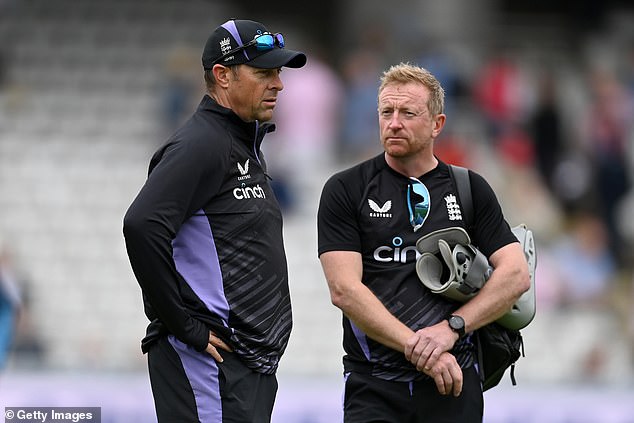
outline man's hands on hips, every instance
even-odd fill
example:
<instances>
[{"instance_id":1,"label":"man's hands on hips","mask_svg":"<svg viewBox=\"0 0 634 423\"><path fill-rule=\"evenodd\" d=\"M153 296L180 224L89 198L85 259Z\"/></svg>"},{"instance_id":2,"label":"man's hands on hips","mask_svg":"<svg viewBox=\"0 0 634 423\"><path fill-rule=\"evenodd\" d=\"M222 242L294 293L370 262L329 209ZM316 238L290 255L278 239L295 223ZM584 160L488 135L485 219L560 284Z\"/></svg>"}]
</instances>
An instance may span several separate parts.
<instances>
[{"instance_id":1,"label":"man's hands on hips","mask_svg":"<svg viewBox=\"0 0 634 423\"><path fill-rule=\"evenodd\" d=\"M226 350L224 351L232 352L232 349L221 339L214 333L210 331L209 334L209 338L207 348L204 350L209 354L218 362L223 362L223 359L220 354L218 349Z\"/></svg>"},{"instance_id":2,"label":"man's hands on hips","mask_svg":"<svg viewBox=\"0 0 634 423\"><path fill-rule=\"evenodd\" d=\"M445 320L436 325L418 330L407 342L405 348L405 356L417 369L433 378L440 393L444 395L452 394L457 397L462 392L463 378L462 371L455 358L449 351L458 339L458 335L449 326Z\"/></svg>"}]
</instances>

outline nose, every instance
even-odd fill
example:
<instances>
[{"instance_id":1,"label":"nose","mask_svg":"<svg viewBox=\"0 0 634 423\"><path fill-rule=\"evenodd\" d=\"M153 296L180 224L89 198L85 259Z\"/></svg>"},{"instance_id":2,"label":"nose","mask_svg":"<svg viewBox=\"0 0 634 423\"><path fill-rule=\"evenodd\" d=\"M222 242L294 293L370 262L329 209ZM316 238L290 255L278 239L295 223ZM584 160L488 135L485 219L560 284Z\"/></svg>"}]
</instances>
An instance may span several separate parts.
<instances>
[{"instance_id":1,"label":"nose","mask_svg":"<svg viewBox=\"0 0 634 423\"><path fill-rule=\"evenodd\" d=\"M402 123L398 113L398 111L394 111L391 115L389 119L388 126L391 128L400 128L402 127Z\"/></svg>"},{"instance_id":2,"label":"nose","mask_svg":"<svg viewBox=\"0 0 634 423\"><path fill-rule=\"evenodd\" d=\"M271 85L271 89L273 89L279 91L283 90L284 88L284 86L280 77L280 73L276 74L272 80Z\"/></svg>"}]
</instances>

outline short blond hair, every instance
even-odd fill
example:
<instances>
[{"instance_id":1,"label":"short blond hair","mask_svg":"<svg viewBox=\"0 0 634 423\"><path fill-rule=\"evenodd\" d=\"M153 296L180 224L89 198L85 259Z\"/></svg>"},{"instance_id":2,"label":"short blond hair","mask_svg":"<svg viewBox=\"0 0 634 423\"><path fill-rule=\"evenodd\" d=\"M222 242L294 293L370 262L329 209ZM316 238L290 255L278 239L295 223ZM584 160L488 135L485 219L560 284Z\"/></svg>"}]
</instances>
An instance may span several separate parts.
<instances>
[{"instance_id":1,"label":"short blond hair","mask_svg":"<svg viewBox=\"0 0 634 423\"><path fill-rule=\"evenodd\" d=\"M393 84L417 83L422 85L428 89L430 94L427 105L429 112L433 115L437 115L444 112L444 90L439 82L434 75L425 68L407 63L399 63L401 64L391 66L388 70L384 72L380 80L381 83L378 92L379 97L386 86Z\"/></svg>"}]
</instances>

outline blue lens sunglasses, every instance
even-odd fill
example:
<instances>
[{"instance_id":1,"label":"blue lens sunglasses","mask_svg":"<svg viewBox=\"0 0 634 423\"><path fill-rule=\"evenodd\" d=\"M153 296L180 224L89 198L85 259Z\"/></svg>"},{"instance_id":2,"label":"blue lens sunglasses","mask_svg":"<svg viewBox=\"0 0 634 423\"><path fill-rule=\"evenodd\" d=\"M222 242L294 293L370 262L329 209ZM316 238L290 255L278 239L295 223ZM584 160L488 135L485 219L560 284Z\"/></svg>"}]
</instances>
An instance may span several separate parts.
<instances>
[{"instance_id":1,"label":"blue lens sunglasses","mask_svg":"<svg viewBox=\"0 0 634 423\"><path fill-rule=\"evenodd\" d=\"M422 227L429 214L431 204L431 200L429 192L426 186L421 181L414 177L410 177L407 192L407 199L410 223L412 226L415 232Z\"/></svg>"},{"instance_id":2,"label":"blue lens sunglasses","mask_svg":"<svg viewBox=\"0 0 634 423\"><path fill-rule=\"evenodd\" d=\"M258 51L270 50L277 46L280 48L284 48L285 44L283 35L280 33L273 34L269 32L264 32L264 33L256 35L253 40L241 46L239 46L229 51L213 62L213 64L216 64L228 57L240 51L245 50L254 45Z\"/></svg>"}]
</instances>

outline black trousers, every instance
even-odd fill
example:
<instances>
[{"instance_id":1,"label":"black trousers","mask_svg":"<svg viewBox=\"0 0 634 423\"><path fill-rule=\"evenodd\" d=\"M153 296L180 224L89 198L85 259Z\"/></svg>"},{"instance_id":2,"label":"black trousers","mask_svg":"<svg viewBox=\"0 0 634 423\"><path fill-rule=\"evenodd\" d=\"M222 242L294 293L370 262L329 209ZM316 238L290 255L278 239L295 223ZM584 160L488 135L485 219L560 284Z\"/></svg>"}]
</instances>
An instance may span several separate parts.
<instances>
[{"instance_id":1,"label":"black trousers","mask_svg":"<svg viewBox=\"0 0 634 423\"><path fill-rule=\"evenodd\" d=\"M221 351L224 363L217 363L207 352L199 352L177 340L171 335L158 340L148 351L148 368L158 421L160 423L269 423L277 391L277 381L275 375L267 375L255 372L244 365L235 354Z\"/></svg>"},{"instance_id":2,"label":"black trousers","mask_svg":"<svg viewBox=\"0 0 634 423\"><path fill-rule=\"evenodd\" d=\"M464 381L462 393L458 398L451 395L440 395L433 380L428 380L417 382L398 382L382 380L367 374L355 373L349 373L346 379L344 401L344 423L481 423L483 416L483 398L479 377L475 369L472 367L468 369L463 369Z\"/></svg>"}]
</instances>

